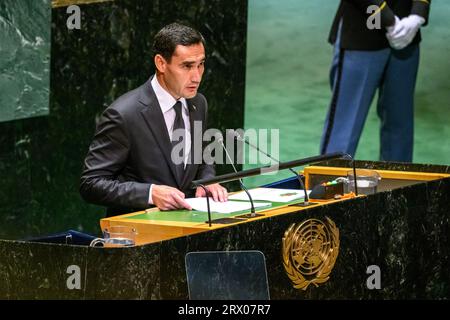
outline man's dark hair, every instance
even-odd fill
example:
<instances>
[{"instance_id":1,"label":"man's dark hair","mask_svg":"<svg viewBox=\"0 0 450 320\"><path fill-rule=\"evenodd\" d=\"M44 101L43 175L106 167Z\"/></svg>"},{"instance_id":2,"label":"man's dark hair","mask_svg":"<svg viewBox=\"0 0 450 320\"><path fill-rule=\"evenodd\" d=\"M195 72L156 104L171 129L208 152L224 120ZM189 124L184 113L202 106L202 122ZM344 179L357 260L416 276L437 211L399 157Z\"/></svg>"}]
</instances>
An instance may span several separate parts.
<instances>
[{"instance_id":1,"label":"man's dark hair","mask_svg":"<svg viewBox=\"0 0 450 320\"><path fill-rule=\"evenodd\" d=\"M153 53L155 57L158 54L162 55L169 63L174 52L177 45L189 46L201 43L205 46L205 41L202 35L196 30L188 26L177 23L171 23L160 30L156 35L154 39L153 46Z\"/></svg>"}]
</instances>

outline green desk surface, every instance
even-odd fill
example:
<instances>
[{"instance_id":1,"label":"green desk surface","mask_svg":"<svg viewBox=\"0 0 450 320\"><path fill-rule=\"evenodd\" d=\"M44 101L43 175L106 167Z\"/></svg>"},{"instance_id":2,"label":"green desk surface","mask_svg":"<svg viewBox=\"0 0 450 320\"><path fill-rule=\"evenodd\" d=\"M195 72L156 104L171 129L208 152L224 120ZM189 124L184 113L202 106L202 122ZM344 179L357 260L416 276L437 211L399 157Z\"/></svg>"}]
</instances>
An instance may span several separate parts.
<instances>
[{"instance_id":1,"label":"green desk surface","mask_svg":"<svg viewBox=\"0 0 450 320\"><path fill-rule=\"evenodd\" d=\"M208 220L208 216L207 212L203 212L192 210L193 211L185 210L175 210L171 211L152 211L135 215L125 217L124 219L141 220L171 221L186 222L203 223ZM299 199L297 200L285 203L272 202L272 205L269 207L265 207L257 209L256 208L256 212L267 211L279 207L303 202L303 199ZM235 212L227 214L223 214L219 213L211 212L211 218L212 220L216 219L233 217L242 214L249 213L249 210L244 210L246 211ZM266 201L254 201L255 203L260 202L268 202Z\"/></svg>"}]
</instances>

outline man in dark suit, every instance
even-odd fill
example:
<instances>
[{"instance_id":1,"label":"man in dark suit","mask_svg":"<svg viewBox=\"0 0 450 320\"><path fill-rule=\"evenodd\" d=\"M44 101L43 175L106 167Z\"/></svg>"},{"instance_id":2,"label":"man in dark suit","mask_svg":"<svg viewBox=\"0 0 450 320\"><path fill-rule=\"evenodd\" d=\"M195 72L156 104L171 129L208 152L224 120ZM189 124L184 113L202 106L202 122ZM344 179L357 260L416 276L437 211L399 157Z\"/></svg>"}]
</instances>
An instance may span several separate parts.
<instances>
[{"instance_id":1,"label":"man in dark suit","mask_svg":"<svg viewBox=\"0 0 450 320\"><path fill-rule=\"evenodd\" d=\"M96 129L95 135L88 152L81 178L80 193L86 201L108 207L106 215L111 216L141 210L155 205L162 210L169 210L181 208L191 209L184 197L205 196L203 189L199 188L195 192L190 187L192 180L211 177L215 175L214 167L205 163L202 159L203 147L195 145L194 141L202 141L202 132L206 130L207 112L207 102L204 96L197 92L204 70L205 53L203 36L197 31L184 25L173 23L160 30L155 37L153 45L156 74L140 87L121 96L104 111ZM207 186L215 201L227 201L227 190L218 184ZM202 130L193 130L199 126Z\"/></svg>"}]
</instances>

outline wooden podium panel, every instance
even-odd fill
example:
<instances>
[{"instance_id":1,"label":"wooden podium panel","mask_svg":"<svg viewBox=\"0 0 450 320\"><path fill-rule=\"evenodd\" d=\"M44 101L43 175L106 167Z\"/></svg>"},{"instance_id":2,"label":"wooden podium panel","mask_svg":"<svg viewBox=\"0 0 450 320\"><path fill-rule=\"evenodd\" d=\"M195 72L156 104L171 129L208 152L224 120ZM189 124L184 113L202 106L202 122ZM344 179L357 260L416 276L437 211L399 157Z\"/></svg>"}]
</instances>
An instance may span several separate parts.
<instances>
[{"instance_id":1,"label":"wooden podium panel","mask_svg":"<svg viewBox=\"0 0 450 320\"><path fill-rule=\"evenodd\" d=\"M442 179L450 176L449 174L441 173L431 173L407 171L379 170L380 169L367 169L370 170L376 171L380 176L382 178L378 187L378 192L390 190L405 186L412 185L426 181ZM317 181L325 181L340 176L346 176L348 171L352 170L352 168L344 167L333 167L311 166L304 169L305 180L305 187L308 189L313 185L317 184Z\"/></svg>"},{"instance_id":2,"label":"wooden podium panel","mask_svg":"<svg viewBox=\"0 0 450 320\"><path fill-rule=\"evenodd\" d=\"M118 216L102 219L100 222L102 230L110 226L117 225L133 226L137 231L136 245L148 244L223 228L233 225L249 223L258 220L272 218L276 216L294 212L300 212L311 209L318 206L324 206L338 202L346 201L349 199L344 197L343 199L320 201L305 207L297 206L303 200L286 204L280 203L273 203L272 207L255 210L263 216L246 219L240 219L237 217L247 212L243 212L228 214L223 214L211 213L213 223L210 227L207 222L208 218L206 212L201 212L184 210L164 211L154 208ZM378 190L379 192L393 189L422 182L445 178L450 176L450 174L414 172L383 170L373 170L378 172L382 178ZM333 179L339 176L345 176L351 168L341 167L331 167L311 166L304 169L305 181L306 188L310 188L319 183ZM229 218L236 220L227 224L219 223L214 223L214 219ZM364 197L363 194L358 197Z\"/></svg>"},{"instance_id":3,"label":"wooden podium panel","mask_svg":"<svg viewBox=\"0 0 450 320\"><path fill-rule=\"evenodd\" d=\"M270 218L275 216L319 206L325 204L313 204L308 207L302 207L296 206L297 202L260 210L256 210L257 213L264 215L248 219L241 219L236 217L243 214L243 212L229 214L228 215L211 213L213 222L211 226L207 223L207 214L194 211L182 210L178 210L163 212L156 208L146 210L108 218L101 219L100 223L103 230L109 226L120 225L133 226L137 231L136 245L140 245L162 241L179 237L228 227L232 225L243 224L262 219ZM214 223L215 218L229 218L236 219L236 222L226 223ZM199 213L203 219L193 222L190 218ZM185 220L179 221L178 215L188 216ZM330 203L344 200L334 200L326 203Z\"/></svg>"}]
</instances>

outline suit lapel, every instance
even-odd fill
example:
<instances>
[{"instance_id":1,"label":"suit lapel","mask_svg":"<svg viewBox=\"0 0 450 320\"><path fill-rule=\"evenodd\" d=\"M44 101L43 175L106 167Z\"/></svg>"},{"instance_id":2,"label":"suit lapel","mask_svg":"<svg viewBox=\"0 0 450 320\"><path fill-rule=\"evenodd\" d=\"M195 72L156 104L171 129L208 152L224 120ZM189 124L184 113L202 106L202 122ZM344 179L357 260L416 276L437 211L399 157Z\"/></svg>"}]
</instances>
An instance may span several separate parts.
<instances>
[{"instance_id":1,"label":"suit lapel","mask_svg":"<svg viewBox=\"0 0 450 320\"><path fill-rule=\"evenodd\" d=\"M176 169L171 157L172 146L161 108L151 85L151 77L141 88L140 98L139 101L148 107L142 109L141 113L148 126L159 146L170 168L175 180L180 187L181 183L177 179Z\"/></svg>"}]
</instances>

